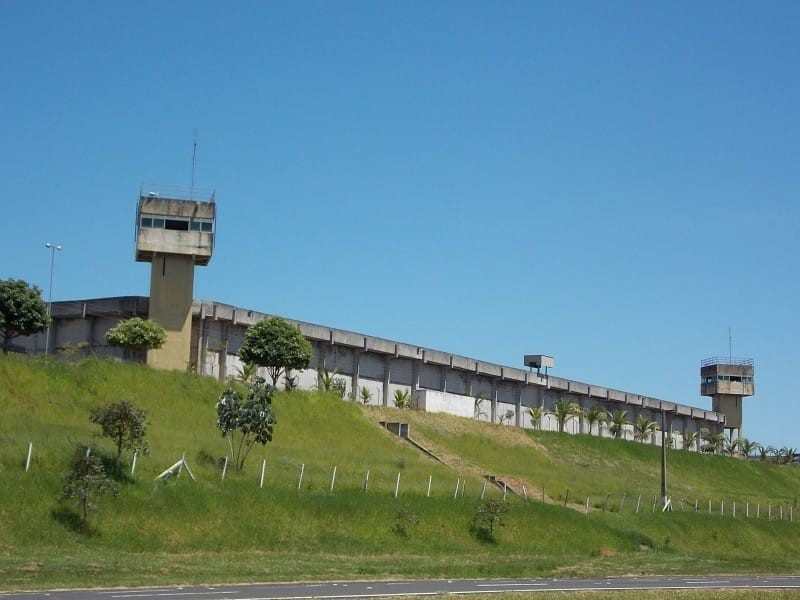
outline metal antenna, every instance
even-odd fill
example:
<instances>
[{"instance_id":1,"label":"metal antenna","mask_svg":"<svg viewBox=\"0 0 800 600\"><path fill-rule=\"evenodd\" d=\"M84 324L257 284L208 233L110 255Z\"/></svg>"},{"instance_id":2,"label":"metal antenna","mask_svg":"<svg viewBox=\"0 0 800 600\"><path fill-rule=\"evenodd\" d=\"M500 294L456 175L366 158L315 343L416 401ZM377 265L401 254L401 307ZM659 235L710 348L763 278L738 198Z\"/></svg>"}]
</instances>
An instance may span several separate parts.
<instances>
[{"instance_id":1,"label":"metal antenna","mask_svg":"<svg viewBox=\"0 0 800 600\"><path fill-rule=\"evenodd\" d=\"M192 161L191 180L190 195L190 199L193 200L193 195L195 174L196 160L197 136L197 130L195 127L193 138L193 150Z\"/></svg>"},{"instance_id":2,"label":"metal antenna","mask_svg":"<svg viewBox=\"0 0 800 600\"><path fill-rule=\"evenodd\" d=\"M729 326L728 330L729 344L729 361L733 360L732 359L732 342L731 329Z\"/></svg>"}]
</instances>

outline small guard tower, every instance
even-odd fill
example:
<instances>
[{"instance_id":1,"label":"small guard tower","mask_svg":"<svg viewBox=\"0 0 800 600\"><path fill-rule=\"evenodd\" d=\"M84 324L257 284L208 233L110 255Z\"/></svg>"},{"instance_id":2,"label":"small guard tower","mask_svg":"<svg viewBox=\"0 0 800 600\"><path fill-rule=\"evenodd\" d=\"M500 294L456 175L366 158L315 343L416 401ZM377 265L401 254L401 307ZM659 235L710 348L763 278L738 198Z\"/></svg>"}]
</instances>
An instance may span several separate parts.
<instances>
[{"instance_id":1,"label":"small guard tower","mask_svg":"<svg viewBox=\"0 0 800 600\"><path fill-rule=\"evenodd\" d=\"M143 184L140 190L136 227L136 262L151 262L149 317L163 326L167 334L166 342L161 349L148 352L147 363L155 368L185 370L190 357L191 315L193 296L194 266L207 266L212 256L214 244L216 207L214 190Z\"/></svg>"},{"instance_id":2,"label":"small guard tower","mask_svg":"<svg viewBox=\"0 0 800 600\"><path fill-rule=\"evenodd\" d=\"M733 431L736 430L736 438L741 437L742 417L742 398L754 395L754 359L725 357L713 357L701 361L701 395L712 397L712 410L725 416L725 429L729 430L730 438L733 439Z\"/></svg>"}]
</instances>

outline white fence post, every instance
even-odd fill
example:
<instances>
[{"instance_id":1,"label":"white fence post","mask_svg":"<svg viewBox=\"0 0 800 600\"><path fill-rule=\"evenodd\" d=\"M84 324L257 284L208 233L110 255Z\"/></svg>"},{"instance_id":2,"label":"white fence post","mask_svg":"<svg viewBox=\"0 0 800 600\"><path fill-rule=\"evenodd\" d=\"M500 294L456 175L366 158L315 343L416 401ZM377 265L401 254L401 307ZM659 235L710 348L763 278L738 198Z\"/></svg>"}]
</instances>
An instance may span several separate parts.
<instances>
[{"instance_id":1,"label":"white fence post","mask_svg":"<svg viewBox=\"0 0 800 600\"><path fill-rule=\"evenodd\" d=\"M365 475L365 479L363 488L363 492L366 493L368 489L370 472L368 468Z\"/></svg>"},{"instance_id":2,"label":"white fence post","mask_svg":"<svg viewBox=\"0 0 800 600\"><path fill-rule=\"evenodd\" d=\"M523 496L525 500L528 500L528 497L525 485L522 486Z\"/></svg>"},{"instance_id":3,"label":"white fence post","mask_svg":"<svg viewBox=\"0 0 800 600\"><path fill-rule=\"evenodd\" d=\"M260 478L260 488L263 489L264 478L265 474L266 460L264 459L263 458L262 463Z\"/></svg>"},{"instance_id":4,"label":"white fence post","mask_svg":"<svg viewBox=\"0 0 800 600\"><path fill-rule=\"evenodd\" d=\"M626 499L626 493L623 493L620 504L619 511L617 511L621 513Z\"/></svg>"},{"instance_id":5,"label":"white fence post","mask_svg":"<svg viewBox=\"0 0 800 600\"><path fill-rule=\"evenodd\" d=\"M484 498L487 483L484 481L482 489L480 496L480 500L483 500Z\"/></svg>"},{"instance_id":6,"label":"white fence post","mask_svg":"<svg viewBox=\"0 0 800 600\"><path fill-rule=\"evenodd\" d=\"M397 498L398 496L400 480L400 472L398 472L396 480L396 484L394 494L394 498Z\"/></svg>"},{"instance_id":7,"label":"white fence post","mask_svg":"<svg viewBox=\"0 0 800 600\"><path fill-rule=\"evenodd\" d=\"M138 455L138 451L134 451L131 468L130 475L133 476L135 471L136 464Z\"/></svg>"},{"instance_id":8,"label":"white fence post","mask_svg":"<svg viewBox=\"0 0 800 600\"><path fill-rule=\"evenodd\" d=\"M32 452L32 442L29 442L28 450L25 465L25 472L28 472L29 470L31 460Z\"/></svg>"},{"instance_id":9,"label":"white fence post","mask_svg":"<svg viewBox=\"0 0 800 600\"><path fill-rule=\"evenodd\" d=\"M453 498L456 499L457 497L460 485L460 479L459 477L456 484Z\"/></svg>"},{"instance_id":10,"label":"white fence post","mask_svg":"<svg viewBox=\"0 0 800 600\"><path fill-rule=\"evenodd\" d=\"M640 506L641 498L641 494L639 494L637 500L635 512L636 513L638 514Z\"/></svg>"},{"instance_id":11,"label":"white fence post","mask_svg":"<svg viewBox=\"0 0 800 600\"><path fill-rule=\"evenodd\" d=\"M300 472L299 474L297 487L298 491L301 489L302 482L304 474L304 462L301 466Z\"/></svg>"},{"instance_id":12,"label":"white fence post","mask_svg":"<svg viewBox=\"0 0 800 600\"><path fill-rule=\"evenodd\" d=\"M756 518L759 519L760 517L760 503L757 504Z\"/></svg>"},{"instance_id":13,"label":"white fence post","mask_svg":"<svg viewBox=\"0 0 800 600\"><path fill-rule=\"evenodd\" d=\"M588 517L589 499L587 496L585 503L585 515L587 515Z\"/></svg>"},{"instance_id":14,"label":"white fence post","mask_svg":"<svg viewBox=\"0 0 800 600\"><path fill-rule=\"evenodd\" d=\"M735 501L733 501L732 508L732 518L736 519L736 505Z\"/></svg>"},{"instance_id":15,"label":"white fence post","mask_svg":"<svg viewBox=\"0 0 800 600\"><path fill-rule=\"evenodd\" d=\"M334 466L331 479L329 492L333 492L334 488L336 474L337 466Z\"/></svg>"},{"instance_id":16,"label":"white fence post","mask_svg":"<svg viewBox=\"0 0 800 600\"><path fill-rule=\"evenodd\" d=\"M228 463L228 458L226 455L224 462L222 470L221 479L223 482L226 474Z\"/></svg>"},{"instance_id":17,"label":"white fence post","mask_svg":"<svg viewBox=\"0 0 800 600\"><path fill-rule=\"evenodd\" d=\"M507 490L507 485L504 481L503 486L503 498L504 502L506 500Z\"/></svg>"},{"instance_id":18,"label":"white fence post","mask_svg":"<svg viewBox=\"0 0 800 600\"><path fill-rule=\"evenodd\" d=\"M432 482L432 475L429 475L426 497L430 497L431 486Z\"/></svg>"}]
</instances>

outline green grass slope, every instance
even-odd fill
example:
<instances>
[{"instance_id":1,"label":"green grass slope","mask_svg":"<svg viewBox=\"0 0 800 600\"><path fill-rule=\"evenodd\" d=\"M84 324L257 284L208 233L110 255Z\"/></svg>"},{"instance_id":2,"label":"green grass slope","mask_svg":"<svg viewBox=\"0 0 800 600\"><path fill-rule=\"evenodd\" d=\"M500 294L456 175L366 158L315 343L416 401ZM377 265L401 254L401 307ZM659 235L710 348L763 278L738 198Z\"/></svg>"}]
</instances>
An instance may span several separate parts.
<instances>
[{"instance_id":1,"label":"green grass slope","mask_svg":"<svg viewBox=\"0 0 800 600\"><path fill-rule=\"evenodd\" d=\"M800 529L794 522L677 511L667 515L644 510L634 514L630 503L621 511L592 510L588 515L555 501L567 487L575 498L616 493L650 493L658 483L657 449L628 442L525 431L441 415L362 407L324 395L298 392L276 396L275 441L252 452L244 471L221 478L220 461L228 446L215 427L215 403L222 386L210 379L97 360L71 364L0 355L0 589L70 586L387 577L561 576L594 574L761 571L782 572L797 570ZM118 498L102 498L89 535L75 526L76 503L57 501L75 444L90 443L96 454L111 455L111 442L98 436L87 416L92 409L123 398L147 411L150 455L139 459L134 477L124 477ZM800 481L796 469L671 451L670 458L672 488L687 496L763 499L789 506ZM549 503L510 498L512 507L493 544L476 538L469 528L486 473L548 491ZM379 420L409 420L413 435L448 463L438 463L376 425ZM154 478L185 453L196 480L183 475L164 484ZM34 444L30 472L23 471L29 441ZM264 459L266 465L263 489L258 483ZM500 490L489 487L487 497L499 498ZM718 487L724 483L732 490L723 494Z\"/></svg>"}]
</instances>

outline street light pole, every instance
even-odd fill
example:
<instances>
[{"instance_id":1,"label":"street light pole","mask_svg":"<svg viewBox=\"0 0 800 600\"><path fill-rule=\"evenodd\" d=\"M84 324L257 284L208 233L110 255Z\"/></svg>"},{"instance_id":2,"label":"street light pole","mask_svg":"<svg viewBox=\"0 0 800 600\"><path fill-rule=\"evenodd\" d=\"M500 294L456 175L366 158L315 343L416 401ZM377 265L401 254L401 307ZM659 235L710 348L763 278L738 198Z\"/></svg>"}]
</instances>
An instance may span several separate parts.
<instances>
[{"instance_id":1,"label":"street light pole","mask_svg":"<svg viewBox=\"0 0 800 600\"><path fill-rule=\"evenodd\" d=\"M54 259L56 250L61 251L62 247L59 245L46 242L45 247L51 250L50 271L47 314L48 318L48 324L46 334L45 356L49 356L49 346L51 323L52 301L53 276L54 272Z\"/></svg>"}]
</instances>

